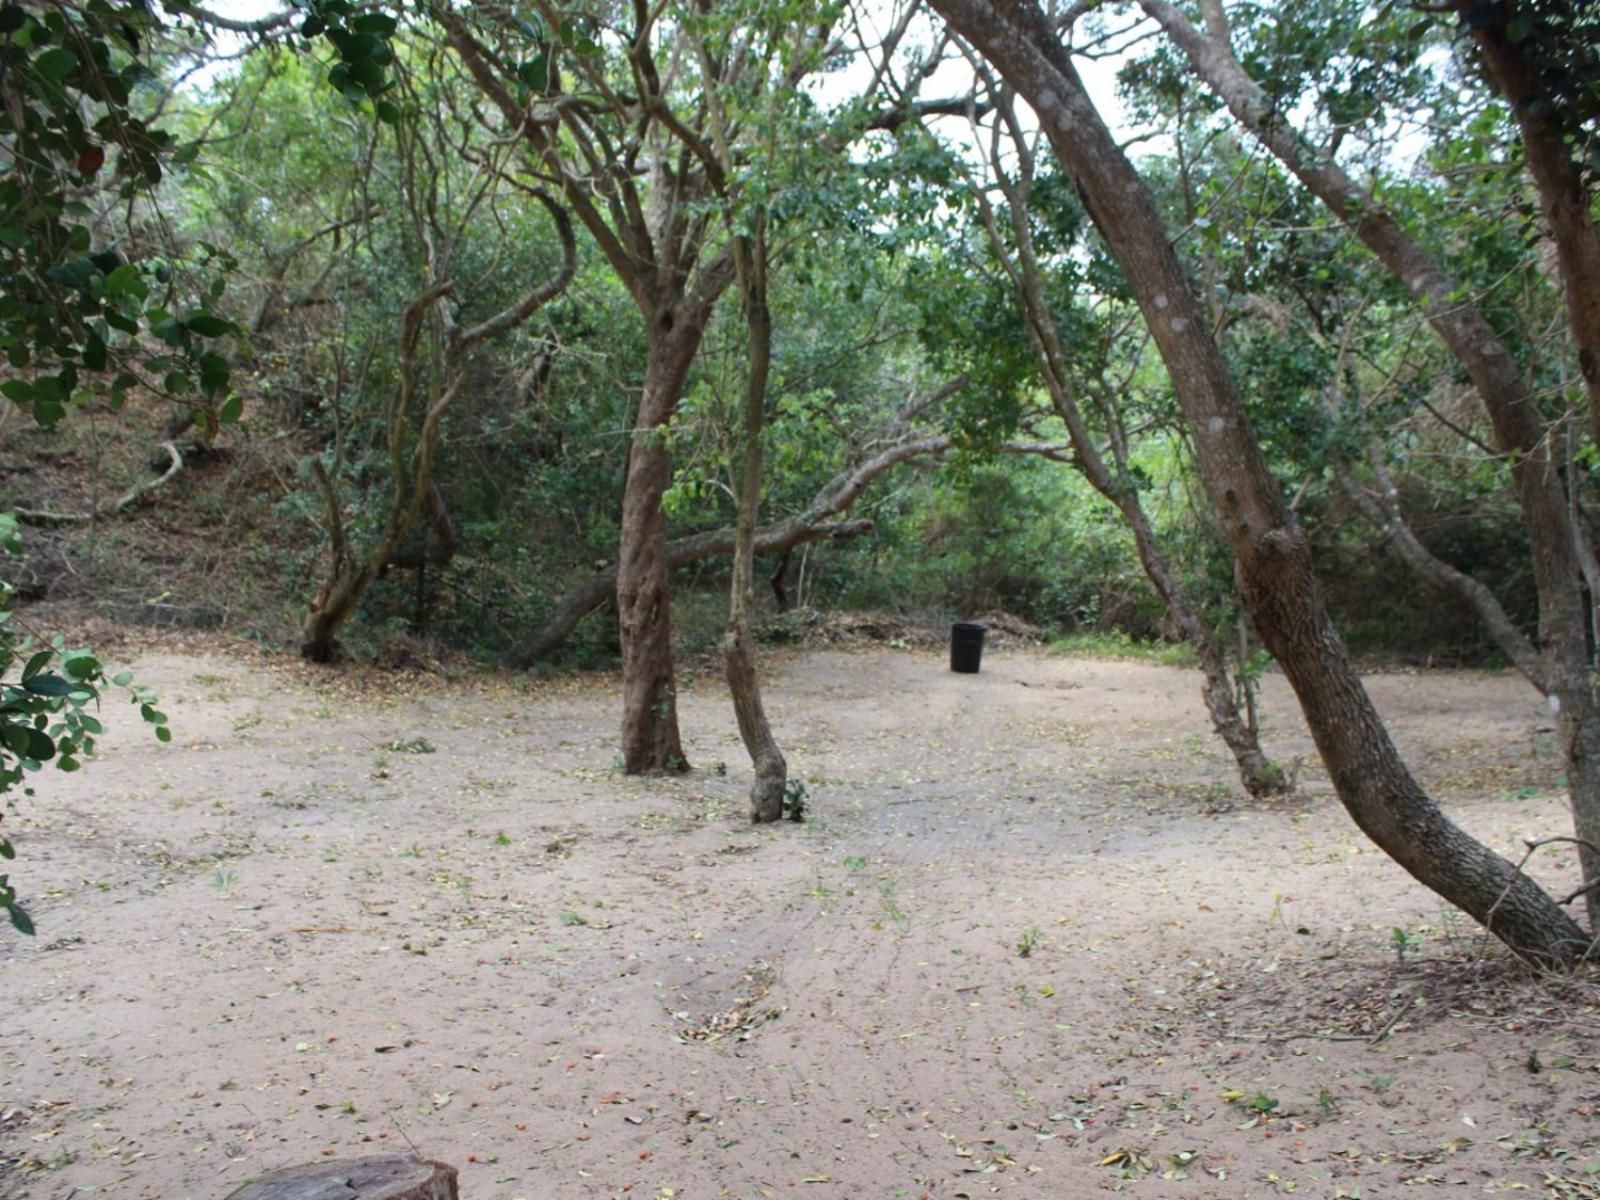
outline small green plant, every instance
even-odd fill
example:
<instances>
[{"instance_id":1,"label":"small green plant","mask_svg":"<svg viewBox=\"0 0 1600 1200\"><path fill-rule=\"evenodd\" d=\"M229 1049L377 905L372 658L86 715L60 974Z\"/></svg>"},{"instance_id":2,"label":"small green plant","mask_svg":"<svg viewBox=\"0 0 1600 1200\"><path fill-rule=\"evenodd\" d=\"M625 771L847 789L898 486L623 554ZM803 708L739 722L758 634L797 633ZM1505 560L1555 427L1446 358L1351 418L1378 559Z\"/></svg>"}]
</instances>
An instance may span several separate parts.
<instances>
[{"instance_id":1,"label":"small green plant","mask_svg":"<svg viewBox=\"0 0 1600 1200\"><path fill-rule=\"evenodd\" d=\"M1269 1115L1280 1106L1280 1102L1263 1091L1258 1091L1246 1099L1246 1106L1258 1113L1264 1115Z\"/></svg>"},{"instance_id":2,"label":"small green plant","mask_svg":"<svg viewBox=\"0 0 1600 1200\"><path fill-rule=\"evenodd\" d=\"M885 915L898 926L904 927L909 924L909 918L899 904L895 896L896 886L895 881L886 879L880 883L879 889Z\"/></svg>"},{"instance_id":3,"label":"small green plant","mask_svg":"<svg viewBox=\"0 0 1600 1200\"><path fill-rule=\"evenodd\" d=\"M220 898L225 900L231 898L233 889L237 881L237 874L233 871L219 868L214 873L212 880L212 886Z\"/></svg>"},{"instance_id":4,"label":"small green plant","mask_svg":"<svg viewBox=\"0 0 1600 1200\"><path fill-rule=\"evenodd\" d=\"M807 797L807 790L803 781L791 779L785 786L783 798L783 814L786 819L796 823L804 821Z\"/></svg>"},{"instance_id":5,"label":"small green plant","mask_svg":"<svg viewBox=\"0 0 1600 1200\"><path fill-rule=\"evenodd\" d=\"M1043 944L1043 933L1037 925L1033 925L1026 928L1018 937L1015 948L1018 956L1025 959L1031 957Z\"/></svg>"},{"instance_id":6,"label":"small green plant","mask_svg":"<svg viewBox=\"0 0 1600 1200\"><path fill-rule=\"evenodd\" d=\"M436 753L437 747L426 737L419 736L409 739L397 739L387 744L384 748L395 753L424 754Z\"/></svg>"},{"instance_id":7,"label":"small green plant","mask_svg":"<svg viewBox=\"0 0 1600 1200\"><path fill-rule=\"evenodd\" d=\"M512 841L504 831L500 831L494 840L494 844L498 846L508 846L512 845Z\"/></svg>"},{"instance_id":8,"label":"small green plant","mask_svg":"<svg viewBox=\"0 0 1600 1200\"><path fill-rule=\"evenodd\" d=\"M1423 942L1421 934L1413 934L1397 926L1392 928L1391 944L1394 949L1399 962L1404 963L1407 953L1419 949Z\"/></svg>"},{"instance_id":9,"label":"small green plant","mask_svg":"<svg viewBox=\"0 0 1600 1200\"><path fill-rule=\"evenodd\" d=\"M1155 655L1156 661L1165 666L1190 669L1199 667L1199 657L1193 646L1186 641L1162 646Z\"/></svg>"},{"instance_id":10,"label":"small green plant","mask_svg":"<svg viewBox=\"0 0 1600 1200\"><path fill-rule=\"evenodd\" d=\"M848 869L854 871L864 870L868 864L867 858L863 856L846 856L843 860L843 865Z\"/></svg>"},{"instance_id":11,"label":"small green plant","mask_svg":"<svg viewBox=\"0 0 1600 1200\"><path fill-rule=\"evenodd\" d=\"M559 920L561 925L570 927L585 926L589 924L588 920L580 914L572 911L566 911L560 914Z\"/></svg>"},{"instance_id":12,"label":"small green plant","mask_svg":"<svg viewBox=\"0 0 1600 1200\"><path fill-rule=\"evenodd\" d=\"M1316 1101L1322 1119L1327 1120L1337 1115L1340 1110L1340 1105L1337 1098L1326 1085L1321 1085Z\"/></svg>"}]
</instances>

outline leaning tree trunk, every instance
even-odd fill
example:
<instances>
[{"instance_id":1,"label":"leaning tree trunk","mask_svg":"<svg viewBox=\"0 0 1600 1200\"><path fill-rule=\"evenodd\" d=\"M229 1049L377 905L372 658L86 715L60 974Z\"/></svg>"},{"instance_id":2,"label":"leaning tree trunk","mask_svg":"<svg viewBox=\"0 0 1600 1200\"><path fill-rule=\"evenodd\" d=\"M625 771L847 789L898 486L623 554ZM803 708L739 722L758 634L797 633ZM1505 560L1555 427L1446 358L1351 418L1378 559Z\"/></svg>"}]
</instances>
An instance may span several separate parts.
<instances>
[{"instance_id":1,"label":"leaning tree trunk","mask_svg":"<svg viewBox=\"0 0 1600 1200\"><path fill-rule=\"evenodd\" d=\"M1291 682L1337 794L1355 821L1381 848L1420 881L1477 919L1525 960L1542 966L1569 967L1588 948L1588 936L1539 885L1451 822L1408 772L1335 631L1315 583L1309 545L1268 468L1205 314L1180 264L1150 192L1090 102L1067 53L1043 11L1030 0L933 0L933 7L990 60L1035 110L1053 149L1079 190L1091 219L1119 263L1161 354L1195 444L1199 468L1234 550L1243 598L1264 644Z\"/></svg>"},{"instance_id":2,"label":"leaning tree trunk","mask_svg":"<svg viewBox=\"0 0 1600 1200\"><path fill-rule=\"evenodd\" d=\"M1476 304L1461 299L1466 291L1384 206L1373 202L1334 159L1309 156L1279 108L1234 57L1219 0L1201 0L1210 31L1204 34L1167 0L1139 0L1239 121L1336 215L1350 224L1357 237L1416 298L1429 324L1469 375L1490 417L1500 449L1507 454L1523 520L1529 534L1538 599L1543 671L1534 684L1543 691L1560 730L1581 866L1586 885L1600 884L1600 718L1590 666L1589 625L1582 569L1555 442L1513 354ZM1600 929L1600 889L1591 888L1586 897L1591 927ZM1536 158L1539 145L1536 138L1528 152Z\"/></svg>"},{"instance_id":3,"label":"leaning tree trunk","mask_svg":"<svg viewBox=\"0 0 1600 1200\"><path fill-rule=\"evenodd\" d=\"M1283 793L1290 786L1289 776L1263 752L1254 723L1241 718L1223 653L1168 564L1127 470L1125 430L1109 405L1101 406L1112 435L1112 462L1101 453L1083 417L1066 352L1044 287L1044 275L1036 253L1028 206L1034 159L1010 94L985 72L999 117L1010 133L1017 158L1019 179L1010 179L996 143L990 150L991 170L1006 199L1016 257L1012 260L998 226L998 214L981 192L978 197L992 248L1005 267L1018 292L1030 336L1052 404L1067 429L1079 473L1100 494L1118 508L1133 535L1139 560L1154 591L1199 658L1204 681L1202 695L1214 729L1234 758L1241 782L1251 796L1262 797Z\"/></svg>"},{"instance_id":4,"label":"leaning tree trunk","mask_svg":"<svg viewBox=\"0 0 1600 1200\"><path fill-rule=\"evenodd\" d=\"M661 501L671 482L671 457L665 441L668 424L676 408L703 329L673 328L670 315L667 332L652 332L643 393L634 430L623 497L616 589L623 670L622 754L625 772L632 774L687 770L677 716L675 675L671 642L670 599L666 545L666 520Z\"/></svg>"},{"instance_id":5,"label":"leaning tree trunk","mask_svg":"<svg viewBox=\"0 0 1600 1200\"><path fill-rule=\"evenodd\" d=\"M766 249L761 218L756 216L757 233L740 241L738 253L748 336L747 377L741 427L743 450L736 480L737 517L728 627L723 646L726 674L742 740L752 760L754 775L750 796L750 815L753 823L774 822L782 817L788 765L777 743L765 713L756 669L751 614L754 598L754 554L762 469L762 438L772 344L771 317L766 291Z\"/></svg>"}]
</instances>

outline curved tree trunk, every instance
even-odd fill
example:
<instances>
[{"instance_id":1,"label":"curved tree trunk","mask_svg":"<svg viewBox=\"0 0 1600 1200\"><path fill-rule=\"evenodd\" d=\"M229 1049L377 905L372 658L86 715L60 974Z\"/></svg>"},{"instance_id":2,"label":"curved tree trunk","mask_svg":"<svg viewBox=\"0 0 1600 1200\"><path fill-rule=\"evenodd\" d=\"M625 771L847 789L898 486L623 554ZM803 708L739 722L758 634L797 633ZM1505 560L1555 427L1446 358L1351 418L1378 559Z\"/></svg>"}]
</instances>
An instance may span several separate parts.
<instances>
[{"instance_id":1,"label":"curved tree trunk","mask_svg":"<svg viewBox=\"0 0 1600 1200\"><path fill-rule=\"evenodd\" d=\"M1510 863L1468 835L1447 818L1406 769L1330 621L1314 580L1309 545L1269 470L1202 308L1171 244L1151 194L1089 100L1068 55L1043 11L1031 0L933 0L933 7L987 58L1033 106L1054 151L1078 187L1089 215L1120 265L1161 354L1193 437L1201 473L1235 552L1241 591L1261 638L1292 684L1336 792L1355 821L1381 848L1420 881L1477 919L1519 955L1540 966L1568 967L1588 948L1589 938L1552 898Z\"/></svg>"},{"instance_id":2,"label":"curved tree trunk","mask_svg":"<svg viewBox=\"0 0 1600 1200\"><path fill-rule=\"evenodd\" d=\"M979 199L994 252L1008 271L1021 301L1030 337L1055 411L1065 424L1074 452L1073 466L1097 492L1117 507L1132 533L1143 571L1173 621L1197 653L1204 680L1202 696L1215 731L1232 755L1245 791L1258 797L1280 794L1290 787L1289 776L1263 753L1254 722L1241 718L1224 654L1168 564L1126 466L1126 434L1117 413L1108 405L1101 406L1111 433L1113 459L1109 463L1101 453L1084 420L1068 359L1046 294L1043 273L1035 251L1028 207L1034 160L1009 91L998 86L986 72L997 113L1010 131L1019 178L1010 179L997 142L990 149L991 170L1007 201L1015 252L1014 261L999 230L997 213L981 192Z\"/></svg>"},{"instance_id":3,"label":"curved tree trunk","mask_svg":"<svg viewBox=\"0 0 1600 1200\"><path fill-rule=\"evenodd\" d=\"M1488 586L1434 555L1417 537L1400 509L1394 484L1383 465L1377 447L1369 447L1369 460L1373 467L1377 494L1376 498L1361 486L1348 462L1336 462L1333 470L1343 492L1363 517L1389 539L1398 557L1421 579L1468 604L1483 623L1495 644L1532 684L1544 693L1543 662L1534 646L1513 622Z\"/></svg>"},{"instance_id":4,"label":"curved tree trunk","mask_svg":"<svg viewBox=\"0 0 1600 1200\"><path fill-rule=\"evenodd\" d=\"M1565 752L1569 793L1585 883L1600 884L1600 716L1590 664L1589 612L1584 599L1584 579L1556 442L1512 353L1477 306L1461 298L1468 293L1386 208L1372 200L1331 157L1311 157L1277 106L1234 57L1220 0L1202 0L1209 32L1202 32L1166 0L1139 0L1243 126L1336 215L1347 222L1370 251L1414 295L1431 327L1469 375L1490 417L1500 449L1509 456L1521 514L1529 534L1538 600L1543 669L1534 682L1545 694L1560 729ZM1590 925L1600 929L1600 887L1586 893ZM1576 251L1580 230L1571 227L1563 244ZM1530 148L1530 158L1539 157L1537 140Z\"/></svg>"}]
</instances>

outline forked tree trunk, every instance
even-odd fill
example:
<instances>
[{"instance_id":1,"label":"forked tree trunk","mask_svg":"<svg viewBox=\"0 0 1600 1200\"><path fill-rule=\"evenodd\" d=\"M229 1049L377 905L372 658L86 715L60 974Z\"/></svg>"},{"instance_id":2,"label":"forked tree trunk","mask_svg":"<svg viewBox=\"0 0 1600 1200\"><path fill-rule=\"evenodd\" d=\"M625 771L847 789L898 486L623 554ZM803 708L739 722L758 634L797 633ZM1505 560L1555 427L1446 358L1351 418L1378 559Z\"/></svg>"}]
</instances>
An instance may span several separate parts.
<instances>
[{"instance_id":1,"label":"forked tree trunk","mask_svg":"<svg viewBox=\"0 0 1600 1200\"><path fill-rule=\"evenodd\" d=\"M1543 670L1533 681L1544 693L1561 733L1580 862L1586 884L1600 884L1600 717L1590 664L1589 611L1585 603L1583 571L1556 442L1512 353L1476 304L1462 298L1469 293L1388 210L1368 196L1334 159L1310 156L1276 104L1240 65L1228 40L1228 24L1219 0L1201 0L1209 31L1204 33L1166 0L1139 0L1240 122L1336 215L1347 222L1363 243L1418 301L1429 324L1469 375L1491 420L1500 449L1508 455L1522 517L1529 534L1538 600ZM1559 245L1563 269L1578 272L1568 279L1568 304L1574 302L1574 286L1600 283L1600 261L1582 265L1600 253L1589 222L1590 245L1585 251L1580 222L1567 221ZM1553 172L1559 166L1534 127L1528 155ZM1600 930L1600 888L1586 893L1590 926ZM1567 210L1566 199L1552 206L1547 195L1547 215L1558 221ZM1585 336L1600 341L1600 331Z\"/></svg>"},{"instance_id":2,"label":"forked tree trunk","mask_svg":"<svg viewBox=\"0 0 1600 1200\"><path fill-rule=\"evenodd\" d=\"M532 151L543 172L559 180L565 198L629 292L644 319L648 348L644 387L633 435L622 502L617 591L623 674L622 759L629 774L687 769L677 719L662 498L671 482L671 459L664 438L713 307L733 278L731 256L724 251L703 262L712 215L704 204L707 172L699 151L702 135L680 123L661 89L677 68L660 69L656 61L660 7L635 6L635 29L624 38L636 86L648 93L625 102L604 87L599 102L552 104L534 118L512 90L520 85L500 73L505 62L477 40L475 30L489 29L520 44L523 24L510 7L485 5L453 7L431 6L473 80ZM634 129L650 146L643 154L637 140L625 151L596 125L603 111ZM581 91L585 77L597 84L601 60L568 59ZM708 79L712 91L727 81Z\"/></svg>"},{"instance_id":3,"label":"forked tree trunk","mask_svg":"<svg viewBox=\"0 0 1600 1200\"><path fill-rule=\"evenodd\" d=\"M777 743L764 710L756 667L751 615L754 599L754 547L761 488L763 427L772 348L771 318L766 289L766 252L763 223L758 214L755 235L740 240L738 255L748 337L747 377L741 425L743 445L736 477L737 514L728 626L723 646L727 679L741 737L750 756L754 774L750 795L750 816L753 823L775 822L782 817L788 765Z\"/></svg>"},{"instance_id":4,"label":"forked tree trunk","mask_svg":"<svg viewBox=\"0 0 1600 1200\"><path fill-rule=\"evenodd\" d=\"M933 0L933 7L987 58L1034 108L1050 144L1080 191L1089 215L1119 263L1160 352L1193 438L1202 476L1234 549L1243 597L1266 648L1275 656L1292 686L1337 793L1359 827L1412 875L1478 920L1519 955L1540 967L1569 967L1588 949L1589 937L1535 882L1451 822L1409 774L1334 629L1316 587L1308 543L1269 470L1206 317L1178 260L1150 192L1095 110L1049 20L1033 0Z\"/></svg>"}]
</instances>

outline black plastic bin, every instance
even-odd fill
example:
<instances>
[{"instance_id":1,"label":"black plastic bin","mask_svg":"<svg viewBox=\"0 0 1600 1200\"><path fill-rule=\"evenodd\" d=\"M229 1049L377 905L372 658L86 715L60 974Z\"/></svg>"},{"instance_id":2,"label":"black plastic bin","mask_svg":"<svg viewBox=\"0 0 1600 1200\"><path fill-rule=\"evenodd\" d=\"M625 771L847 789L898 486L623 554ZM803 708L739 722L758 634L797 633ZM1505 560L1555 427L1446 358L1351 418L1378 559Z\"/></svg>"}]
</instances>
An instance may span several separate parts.
<instances>
[{"instance_id":1,"label":"black plastic bin","mask_svg":"<svg viewBox=\"0 0 1600 1200\"><path fill-rule=\"evenodd\" d=\"M951 671L959 673L978 673L980 669L986 626L980 623L960 622L952 624L951 635Z\"/></svg>"}]
</instances>

